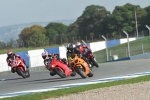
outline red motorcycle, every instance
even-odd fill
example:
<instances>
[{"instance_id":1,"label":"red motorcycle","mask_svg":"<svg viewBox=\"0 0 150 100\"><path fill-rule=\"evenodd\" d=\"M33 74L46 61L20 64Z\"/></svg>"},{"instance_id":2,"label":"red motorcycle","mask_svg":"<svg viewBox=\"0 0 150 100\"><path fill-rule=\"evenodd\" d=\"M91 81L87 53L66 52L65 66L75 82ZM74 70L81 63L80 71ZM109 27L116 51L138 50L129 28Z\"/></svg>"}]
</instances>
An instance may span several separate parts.
<instances>
[{"instance_id":1,"label":"red motorcycle","mask_svg":"<svg viewBox=\"0 0 150 100\"><path fill-rule=\"evenodd\" d=\"M92 52L90 51L92 50L86 49L85 50L85 54L84 54L88 62L93 66L99 67L99 66Z\"/></svg>"},{"instance_id":2,"label":"red motorcycle","mask_svg":"<svg viewBox=\"0 0 150 100\"><path fill-rule=\"evenodd\" d=\"M24 66L25 66L24 62L20 59L18 57L14 57L11 62L12 71L13 69L18 75L24 77L22 78L30 77L30 75L29 71L30 70L26 71Z\"/></svg>"},{"instance_id":3,"label":"red motorcycle","mask_svg":"<svg viewBox=\"0 0 150 100\"><path fill-rule=\"evenodd\" d=\"M94 66L99 67L99 66L94 56L94 55L91 50L85 48L84 50L85 52L84 51L84 56L87 60L92 66L93 67ZM86 44L82 39L83 44L85 45Z\"/></svg>"},{"instance_id":4,"label":"red motorcycle","mask_svg":"<svg viewBox=\"0 0 150 100\"><path fill-rule=\"evenodd\" d=\"M65 64L59 60L57 60L57 55L53 55L55 56L51 59L50 60L49 62L48 60L48 69L49 67L50 71L51 69L54 74L52 76L56 74L57 74L62 78L64 78L70 76L72 74L72 70Z\"/></svg>"}]
</instances>

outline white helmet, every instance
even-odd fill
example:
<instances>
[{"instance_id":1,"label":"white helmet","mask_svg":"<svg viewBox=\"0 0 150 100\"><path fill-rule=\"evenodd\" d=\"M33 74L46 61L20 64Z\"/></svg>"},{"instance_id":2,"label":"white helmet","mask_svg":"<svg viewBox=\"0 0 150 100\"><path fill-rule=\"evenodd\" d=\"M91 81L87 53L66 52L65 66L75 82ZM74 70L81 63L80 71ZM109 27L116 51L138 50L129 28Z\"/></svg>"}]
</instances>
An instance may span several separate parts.
<instances>
[{"instance_id":1,"label":"white helmet","mask_svg":"<svg viewBox=\"0 0 150 100\"><path fill-rule=\"evenodd\" d=\"M80 46L81 44L82 43L78 42L77 41L76 46Z\"/></svg>"}]
</instances>

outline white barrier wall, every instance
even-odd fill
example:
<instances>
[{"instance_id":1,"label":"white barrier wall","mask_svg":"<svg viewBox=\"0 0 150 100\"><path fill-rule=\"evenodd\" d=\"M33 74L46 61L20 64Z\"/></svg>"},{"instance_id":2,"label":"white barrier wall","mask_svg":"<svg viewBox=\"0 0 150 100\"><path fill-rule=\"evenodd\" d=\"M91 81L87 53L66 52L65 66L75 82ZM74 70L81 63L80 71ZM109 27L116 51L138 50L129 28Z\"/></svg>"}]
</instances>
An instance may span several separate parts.
<instances>
[{"instance_id":1,"label":"white barrier wall","mask_svg":"<svg viewBox=\"0 0 150 100\"><path fill-rule=\"evenodd\" d=\"M67 51L65 47L59 47L60 58L67 58L66 55L66 53Z\"/></svg>"},{"instance_id":2,"label":"white barrier wall","mask_svg":"<svg viewBox=\"0 0 150 100\"><path fill-rule=\"evenodd\" d=\"M120 39L120 44L126 43L127 42L127 38L123 38L125 39ZM137 39L135 38L129 38L129 41L133 41Z\"/></svg>"},{"instance_id":3,"label":"white barrier wall","mask_svg":"<svg viewBox=\"0 0 150 100\"><path fill-rule=\"evenodd\" d=\"M6 60L7 56L7 54L1 54L0 57L0 72L7 71L9 71L11 69L7 64Z\"/></svg>"},{"instance_id":4,"label":"white barrier wall","mask_svg":"<svg viewBox=\"0 0 150 100\"><path fill-rule=\"evenodd\" d=\"M90 49L91 47L92 52L95 52L106 48L105 41L100 41L102 42L96 42L90 43Z\"/></svg>"},{"instance_id":5,"label":"white barrier wall","mask_svg":"<svg viewBox=\"0 0 150 100\"><path fill-rule=\"evenodd\" d=\"M31 67L33 67L44 66L43 60L44 61L41 55L42 53L43 51L44 53L44 49L39 49L37 50L32 50L28 51L28 55L30 56L30 62L29 62Z\"/></svg>"},{"instance_id":6,"label":"white barrier wall","mask_svg":"<svg viewBox=\"0 0 150 100\"><path fill-rule=\"evenodd\" d=\"M31 67L45 66L43 62L42 56L41 55L44 50L45 49L40 49L36 50L29 50L28 53L29 57L30 55L30 59L29 63ZM9 67L8 66L6 62L6 59L7 55L5 54L1 54L0 57L0 72L9 71L10 71L11 68ZM95 52L106 48L105 41L99 41L101 42L96 42L90 43L90 47L92 50L92 52ZM66 58L66 48L62 46L63 47L59 47L59 51L61 59L62 58ZM120 39L120 44L128 42L127 41L126 37L125 39ZM129 41L133 41L137 39L135 38L129 38Z\"/></svg>"}]
</instances>

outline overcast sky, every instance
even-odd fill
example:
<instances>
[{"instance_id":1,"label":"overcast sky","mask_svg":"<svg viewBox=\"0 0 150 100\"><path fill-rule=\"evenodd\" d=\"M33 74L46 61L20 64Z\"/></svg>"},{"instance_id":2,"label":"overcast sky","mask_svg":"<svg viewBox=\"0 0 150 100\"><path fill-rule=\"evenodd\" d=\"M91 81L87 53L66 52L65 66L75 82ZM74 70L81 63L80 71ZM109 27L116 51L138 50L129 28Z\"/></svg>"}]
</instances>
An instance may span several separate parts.
<instances>
[{"instance_id":1,"label":"overcast sky","mask_svg":"<svg viewBox=\"0 0 150 100\"><path fill-rule=\"evenodd\" d=\"M0 27L2 26L6 26L10 25L27 23L36 22L48 22L58 20L69 20L71 19L76 20L82 14L86 7L93 4L95 5L104 6L107 10L112 12L115 8L115 6L122 6L126 4L126 3L130 3L134 5L140 5L141 9L150 5L150 1L148 0L0 0Z\"/></svg>"}]
</instances>

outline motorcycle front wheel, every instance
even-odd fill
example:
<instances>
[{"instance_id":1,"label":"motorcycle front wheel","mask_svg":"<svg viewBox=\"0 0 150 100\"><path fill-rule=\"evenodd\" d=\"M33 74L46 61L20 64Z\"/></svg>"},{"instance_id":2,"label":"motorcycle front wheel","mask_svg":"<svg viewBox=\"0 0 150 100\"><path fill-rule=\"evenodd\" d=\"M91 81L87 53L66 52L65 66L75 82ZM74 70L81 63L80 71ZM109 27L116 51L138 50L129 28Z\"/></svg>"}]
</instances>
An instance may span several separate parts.
<instances>
[{"instance_id":1,"label":"motorcycle front wheel","mask_svg":"<svg viewBox=\"0 0 150 100\"><path fill-rule=\"evenodd\" d=\"M99 66L97 62L94 58L91 58L90 60L92 63L94 67L95 65L98 69Z\"/></svg>"},{"instance_id":2,"label":"motorcycle front wheel","mask_svg":"<svg viewBox=\"0 0 150 100\"><path fill-rule=\"evenodd\" d=\"M27 73L26 77L30 77L30 72L28 71L30 70L26 71L26 75Z\"/></svg>"},{"instance_id":3,"label":"motorcycle front wheel","mask_svg":"<svg viewBox=\"0 0 150 100\"><path fill-rule=\"evenodd\" d=\"M24 78L26 78L26 76L24 72L19 68L17 68L17 74L23 77Z\"/></svg>"},{"instance_id":4,"label":"motorcycle front wheel","mask_svg":"<svg viewBox=\"0 0 150 100\"><path fill-rule=\"evenodd\" d=\"M66 78L66 75L64 70L63 69L55 68L54 71L62 78Z\"/></svg>"},{"instance_id":5,"label":"motorcycle front wheel","mask_svg":"<svg viewBox=\"0 0 150 100\"><path fill-rule=\"evenodd\" d=\"M92 76L94 75L92 70L89 70L89 74L86 76L90 77L94 77Z\"/></svg>"},{"instance_id":6,"label":"motorcycle front wheel","mask_svg":"<svg viewBox=\"0 0 150 100\"><path fill-rule=\"evenodd\" d=\"M81 66L76 66L76 69L79 75L80 75L84 80L87 76L83 70L81 70L83 69L79 67Z\"/></svg>"}]
</instances>

